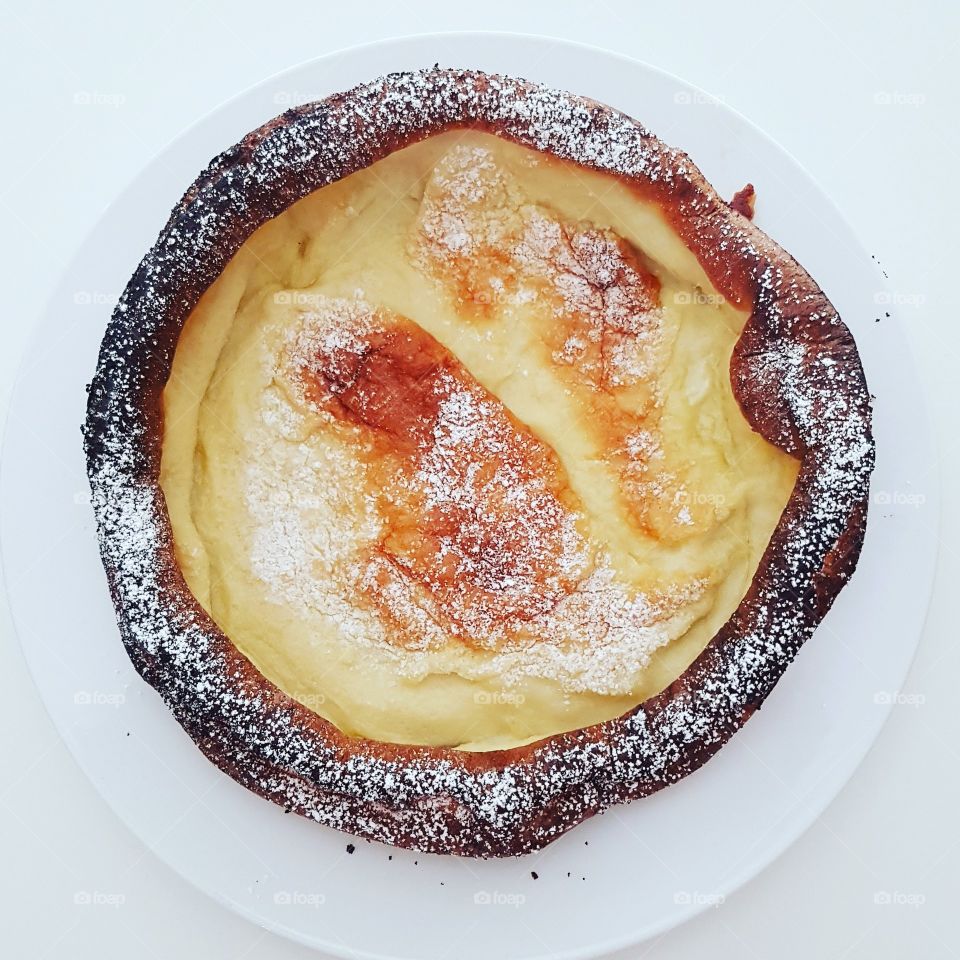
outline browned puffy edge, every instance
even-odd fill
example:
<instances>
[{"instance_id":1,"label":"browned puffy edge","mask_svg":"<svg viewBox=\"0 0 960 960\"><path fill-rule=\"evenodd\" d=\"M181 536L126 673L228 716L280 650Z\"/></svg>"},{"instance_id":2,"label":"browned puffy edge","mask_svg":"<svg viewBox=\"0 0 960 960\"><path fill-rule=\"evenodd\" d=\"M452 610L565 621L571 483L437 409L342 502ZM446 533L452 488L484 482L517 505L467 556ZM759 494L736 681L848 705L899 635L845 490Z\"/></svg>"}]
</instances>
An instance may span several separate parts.
<instances>
[{"instance_id":1,"label":"browned puffy edge","mask_svg":"<svg viewBox=\"0 0 960 960\"><path fill-rule=\"evenodd\" d=\"M854 570L864 536L869 478L873 462L869 396L853 338L819 288L794 259L720 199L686 155L667 147L629 118L593 101L508 78L437 68L413 74L396 74L281 115L217 158L187 192L129 283L108 326L90 393L84 435L101 551L125 646L138 671L164 698L183 727L215 764L248 788L296 812L355 834L427 851L477 856L503 856L535 850L608 805L655 792L700 767L759 707ZM669 688L617 719L511 750L479 753L352 739L272 685L225 637L193 598L174 559L169 520L158 481L161 441L160 400L181 326L198 299L253 230L303 196L427 135L462 127L474 127L618 176L662 210L724 297L753 309L731 360L732 385L746 417L766 439L802 459L798 481L741 605L693 664Z\"/></svg>"}]
</instances>

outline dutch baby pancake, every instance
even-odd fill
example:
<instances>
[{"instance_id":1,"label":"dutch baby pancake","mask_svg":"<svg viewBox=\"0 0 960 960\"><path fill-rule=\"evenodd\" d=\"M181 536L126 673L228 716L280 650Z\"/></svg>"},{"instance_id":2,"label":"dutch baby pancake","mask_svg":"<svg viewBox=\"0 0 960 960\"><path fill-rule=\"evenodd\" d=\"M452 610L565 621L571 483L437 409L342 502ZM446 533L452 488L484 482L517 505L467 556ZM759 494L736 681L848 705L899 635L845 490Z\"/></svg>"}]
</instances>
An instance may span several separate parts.
<instances>
[{"instance_id":1,"label":"dutch baby pancake","mask_svg":"<svg viewBox=\"0 0 960 960\"><path fill-rule=\"evenodd\" d=\"M188 191L126 289L105 336L84 428L103 561L129 656L208 757L246 787L309 818L369 838L436 852L492 857L536 850L594 812L671 784L705 762L761 704L853 571L862 541L873 452L868 393L852 336L806 271L751 223L752 186L726 205L690 161L622 114L582 97L480 72L438 69L392 76L281 115L217 158Z\"/></svg>"}]
</instances>

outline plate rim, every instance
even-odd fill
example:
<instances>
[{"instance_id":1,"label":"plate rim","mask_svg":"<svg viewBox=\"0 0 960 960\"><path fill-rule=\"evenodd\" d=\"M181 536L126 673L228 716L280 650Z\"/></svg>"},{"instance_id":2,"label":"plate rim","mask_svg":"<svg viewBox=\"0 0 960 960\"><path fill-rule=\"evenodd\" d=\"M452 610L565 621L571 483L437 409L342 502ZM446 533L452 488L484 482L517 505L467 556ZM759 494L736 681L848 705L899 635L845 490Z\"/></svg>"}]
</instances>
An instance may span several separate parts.
<instances>
[{"instance_id":1,"label":"plate rim","mask_svg":"<svg viewBox=\"0 0 960 960\"><path fill-rule=\"evenodd\" d=\"M274 72L226 98L187 125L132 173L91 223L83 239L64 266L41 308L37 311L11 388L4 420L0 478L0 488L5 489L10 466L6 453L14 408L43 327L61 285L81 261L87 242L156 164L224 110L239 103L252 94L298 72L313 69L326 62L381 50L385 52L431 42L532 44L574 50L584 54L614 59L632 68L654 73L682 88L713 98L706 90L654 64L594 44L527 32L454 30L426 33L414 33L345 46ZM321 942L288 925L257 916L224 892L203 887L196 877L181 870L166 853L156 850L117 808L75 749L71 728L64 728L49 706L15 608L8 575L7 538L0 545L0 570L15 635L45 711L77 764L116 817L149 852L190 885L259 927L338 957L372 960L396 960L401 955L355 948L329 941ZM882 705L882 720L838 763L847 769L837 784L813 804L799 805L803 813L780 818L787 828L778 830L774 841L765 845L763 857L745 859L722 885L725 895L735 892L781 857L817 820L847 786L880 735L892 711L892 701ZM594 941L590 945L535 955L553 960L584 960L640 943L668 931L707 909L708 903L693 903L645 926L642 931ZM723 109L768 143L805 178L846 229L865 261L870 258L869 251L835 199L787 148L735 108L720 100ZM910 350L906 358L917 390L916 403L922 418L921 432L926 446L935 455L937 444L930 426L928 393ZM911 668L928 616L940 551L934 542L930 570L922 600L923 613L903 671L904 679ZM925 488L932 526L940 528L942 478L939 470L932 473ZM877 266L877 288L890 289L889 277ZM3 502L1 512L4 519L10 508Z\"/></svg>"}]
</instances>

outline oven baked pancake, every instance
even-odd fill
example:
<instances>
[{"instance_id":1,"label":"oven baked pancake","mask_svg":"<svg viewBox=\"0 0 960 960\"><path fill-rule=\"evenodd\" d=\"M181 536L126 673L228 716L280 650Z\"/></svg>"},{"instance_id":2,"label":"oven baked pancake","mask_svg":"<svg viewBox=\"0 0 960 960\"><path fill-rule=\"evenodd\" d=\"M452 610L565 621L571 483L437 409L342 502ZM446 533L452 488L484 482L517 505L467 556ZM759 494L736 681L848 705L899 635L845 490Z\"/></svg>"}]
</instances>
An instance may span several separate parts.
<instances>
[{"instance_id":1,"label":"oven baked pancake","mask_svg":"<svg viewBox=\"0 0 960 960\"><path fill-rule=\"evenodd\" d=\"M698 767L756 710L852 571L862 538L872 452L867 391L852 338L812 279L738 211L723 203L690 163L624 116L583 98L481 73L436 70L395 76L283 115L219 158L188 192L126 291L105 338L85 431L104 560L130 656L209 757L242 783L291 809L354 833L428 850L486 856L534 850L603 806L654 791Z\"/></svg>"},{"instance_id":2,"label":"oven baked pancake","mask_svg":"<svg viewBox=\"0 0 960 960\"><path fill-rule=\"evenodd\" d=\"M731 350L748 316L718 295L694 258L647 203L614 179L481 132L456 130L423 140L310 195L267 223L248 239L187 320L163 397L165 429L161 473L179 563L193 593L230 639L279 687L353 736L478 750L509 747L618 716L674 680L732 613L747 588L796 478L797 461L754 433L736 405L728 373Z\"/></svg>"}]
</instances>

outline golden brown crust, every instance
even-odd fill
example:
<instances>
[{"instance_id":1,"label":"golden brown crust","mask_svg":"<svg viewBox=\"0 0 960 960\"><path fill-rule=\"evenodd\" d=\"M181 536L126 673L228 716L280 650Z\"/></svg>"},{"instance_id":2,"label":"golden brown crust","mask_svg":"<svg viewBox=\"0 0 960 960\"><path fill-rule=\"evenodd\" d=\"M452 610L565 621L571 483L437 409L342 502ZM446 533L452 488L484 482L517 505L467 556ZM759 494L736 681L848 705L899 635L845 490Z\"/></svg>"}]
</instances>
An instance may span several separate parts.
<instances>
[{"instance_id":1,"label":"golden brown crust","mask_svg":"<svg viewBox=\"0 0 960 960\"><path fill-rule=\"evenodd\" d=\"M91 388L84 434L101 550L125 645L140 674L158 690L185 729L212 761L248 788L305 816L353 833L423 850L475 856L500 856L533 851L604 807L656 791L693 771L713 755L761 704L853 571L863 538L873 453L869 398L854 340L822 292L797 262L719 197L685 155L666 146L628 117L587 99L511 79L467 71L435 69L413 74L398 74L283 114L216 159L185 195L127 287L108 328ZM161 441L160 400L182 324L203 292L255 228L309 192L370 164L400 147L452 127L473 127L617 176L660 208L723 295L752 312L731 361L732 387L750 424L769 441L802 459L798 481L744 600L702 654L669 688L617 719L507 751L476 753L351 739L268 682L217 628L190 593L174 558L170 526L158 480Z\"/></svg>"}]
</instances>

